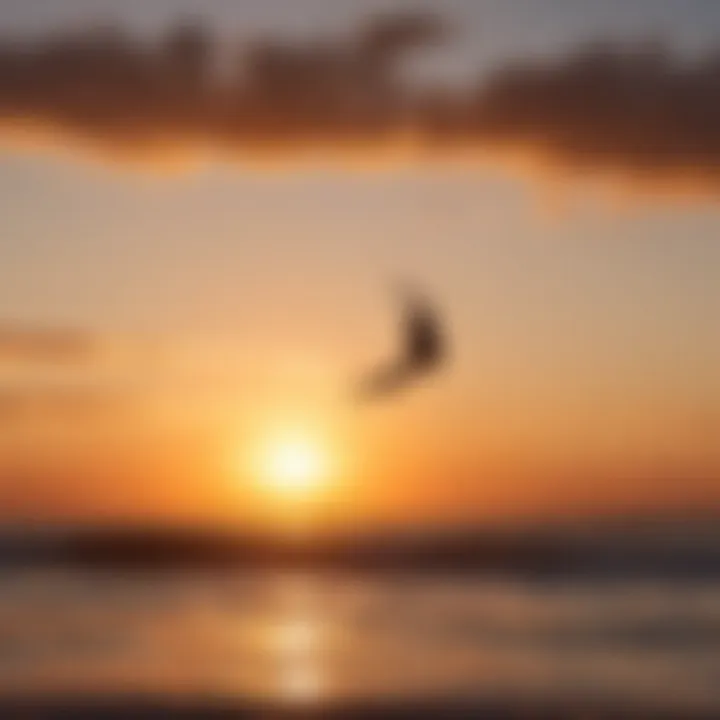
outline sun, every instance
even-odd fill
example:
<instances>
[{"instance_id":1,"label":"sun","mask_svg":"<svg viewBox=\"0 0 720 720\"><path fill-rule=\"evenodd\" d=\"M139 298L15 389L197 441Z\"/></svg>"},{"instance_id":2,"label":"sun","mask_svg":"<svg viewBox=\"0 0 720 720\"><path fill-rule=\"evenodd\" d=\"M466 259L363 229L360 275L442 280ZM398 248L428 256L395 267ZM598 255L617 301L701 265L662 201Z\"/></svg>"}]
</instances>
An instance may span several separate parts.
<instances>
[{"instance_id":1,"label":"sun","mask_svg":"<svg viewBox=\"0 0 720 720\"><path fill-rule=\"evenodd\" d=\"M327 450L318 442L306 437L284 437L268 442L262 454L260 466L260 479L266 487L281 495L296 497L307 496L316 493L327 481L329 470L329 459Z\"/></svg>"}]
</instances>

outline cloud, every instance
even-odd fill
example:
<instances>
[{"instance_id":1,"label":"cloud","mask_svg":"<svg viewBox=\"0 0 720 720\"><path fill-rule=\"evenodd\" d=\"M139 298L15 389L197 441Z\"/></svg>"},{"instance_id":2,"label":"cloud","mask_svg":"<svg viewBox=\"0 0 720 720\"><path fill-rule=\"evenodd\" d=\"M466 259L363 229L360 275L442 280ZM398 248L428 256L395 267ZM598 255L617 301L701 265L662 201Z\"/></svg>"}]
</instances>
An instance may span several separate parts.
<instances>
[{"instance_id":1,"label":"cloud","mask_svg":"<svg viewBox=\"0 0 720 720\"><path fill-rule=\"evenodd\" d=\"M544 63L522 63L496 72L482 88L468 110L469 135L490 146L507 146L535 151L549 161L578 170L612 170L647 179L660 178L705 182L713 186L720 184L720 54L711 54L693 61L683 61L665 47L655 44L633 46L608 44L586 47L566 57Z\"/></svg>"},{"instance_id":2,"label":"cloud","mask_svg":"<svg viewBox=\"0 0 720 720\"><path fill-rule=\"evenodd\" d=\"M87 421L93 423L102 419L117 420L121 414L140 407L147 394L144 390L142 373L147 370L144 348L141 343L127 341L122 345L108 336L91 331L26 326L17 323L0 325L0 427L3 432L14 428L55 426L69 429Z\"/></svg>"},{"instance_id":3,"label":"cloud","mask_svg":"<svg viewBox=\"0 0 720 720\"><path fill-rule=\"evenodd\" d=\"M41 129L130 152L177 146L250 149L268 142L308 143L316 139L336 141L351 136L366 138L395 128L402 103L394 77L398 59L410 50L438 40L443 25L433 16L410 15L369 22L347 41L310 43L294 46L272 41L260 41L223 53L223 43L202 26L182 25L152 43L143 43L116 29L91 30L79 34L0 43L0 120L10 131ZM235 71L221 75L217 70L220 55L237 58Z\"/></svg>"},{"instance_id":4,"label":"cloud","mask_svg":"<svg viewBox=\"0 0 720 720\"><path fill-rule=\"evenodd\" d=\"M0 427L15 426L19 423L56 422L64 423L88 419L95 420L103 414L113 414L121 408L124 399L118 394L110 391L85 388L59 387L38 387L12 388L0 388Z\"/></svg>"},{"instance_id":5,"label":"cloud","mask_svg":"<svg viewBox=\"0 0 720 720\"><path fill-rule=\"evenodd\" d=\"M552 60L510 63L482 76L470 87L418 87L403 78L403 59L447 39L447 23L431 13L376 17L344 36L290 43L268 38L231 47L201 25L180 25L161 38L145 42L113 27L35 39L0 41L0 136L12 143L22 134L64 146L78 141L109 156L144 158L208 152L221 159L244 160L267 157L289 159L319 149L345 158L356 150L377 152L402 148L405 159L433 160L508 152L538 158L543 164L571 170L606 172L654 181L699 183L713 191L720 182L720 53L689 61L656 44L594 45Z\"/></svg>"},{"instance_id":6,"label":"cloud","mask_svg":"<svg viewBox=\"0 0 720 720\"><path fill-rule=\"evenodd\" d=\"M96 419L103 415L116 413L127 400L128 390L119 380L118 372L124 368L123 357L117 354L109 339L102 334L87 330L26 325L20 322L0 324L0 426L4 431L11 427L49 423L65 424L88 419Z\"/></svg>"},{"instance_id":7,"label":"cloud","mask_svg":"<svg viewBox=\"0 0 720 720\"><path fill-rule=\"evenodd\" d=\"M24 365L33 364L51 364L84 363L95 358L98 352L98 339L91 333L73 330L29 327L19 324L0 323L0 364L7 363Z\"/></svg>"}]
</instances>

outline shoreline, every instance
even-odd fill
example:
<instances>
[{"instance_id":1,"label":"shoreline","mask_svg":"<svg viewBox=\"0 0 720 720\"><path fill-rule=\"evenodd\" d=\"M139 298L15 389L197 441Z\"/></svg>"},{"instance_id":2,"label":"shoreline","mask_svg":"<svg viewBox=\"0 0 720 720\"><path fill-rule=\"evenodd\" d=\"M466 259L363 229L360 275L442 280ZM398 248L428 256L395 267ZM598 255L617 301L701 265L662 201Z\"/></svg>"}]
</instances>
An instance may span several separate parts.
<instances>
[{"instance_id":1,"label":"shoreline","mask_svg":"<svg viewBox=\"0 0 720 720\"><path fill-rule=\"evenodd\" d=\"M409 720L439 719L518 720L684 720L717 720L718 710L669 709L642 707L621 707L617 705L584 702L564 703L539 703L528 700L515 703L496 701L438 699L398 701L354 701L307 703L294 706L283 703L246 701L235 699L175 699L156 697L118 696L114 697L54 697L0 699L0 717L22 720L168 720L223 720L253 718L268 720L312 720L319 718L330 720L360 720L366 718Z\"/></svg>"}]
</instances>

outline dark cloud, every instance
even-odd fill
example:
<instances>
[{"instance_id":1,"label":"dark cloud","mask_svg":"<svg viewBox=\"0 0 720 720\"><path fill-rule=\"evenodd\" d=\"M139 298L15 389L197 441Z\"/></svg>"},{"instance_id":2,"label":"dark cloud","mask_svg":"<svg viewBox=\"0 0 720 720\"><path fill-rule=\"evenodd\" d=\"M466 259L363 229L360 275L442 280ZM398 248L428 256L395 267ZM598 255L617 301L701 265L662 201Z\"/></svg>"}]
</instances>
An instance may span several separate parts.
<instances>
[{"instance_id":1,"label":"dark cloud","mask_svg":"<svg viewBox=\"0 0 720 720\"><path fill-rule=\"evenodd\" d=\"M43 328L32 328L17 324L0 323L0 363L36 364L59 364L85 362L93 359L98 351L98 340L93 334L74 330Z\"/></svg>"},{"instance_id":2,"label":"dark cloud","mask_svg":"<svg viewBox=\"0 0 720 720\"><path fill-rule=\"evenodd\" d=\"M183 25L152 43L142 43L119 30L105 29L28 41L6 40L0 43L0 119L14 128L24 123L118 148L140 150L169 145L250 148L268 140L306 143L314 139L335 140L352 135L367 137L377 131L395 130L402 105L402 89L395 77L398 60L410 50L437 40L443 27L433 16L414 15L374 21L359 29L354 36L337 42L327 41L295 45L269 40L249 44L231 51L202 26ZM231 72L217 73L220 54L235 60Z\"/></svg>"},{"instance_id":3,"label":"dark cloud","mask_svg":"<svg viewBox=\"0 0 720 720\"><path fill-rule=\"evenodd\" d=\"M156 41L142 41L112 27L34 40L0 41L0 123L9 131L30 127L62 142L74 138L108 151L138 155L167 150L209 150L223 157L244 158L264 151L288 155L320 146L340 154L357 146L379 149L400 139L420 158L442 158L449 152L504 149L527 151L551 163L578 169L601 170L668 180L698 180L714 189L720 178L720 52L690 62L657 45L594 46L554 60L519 63L497 69L468 88L418 87L403 79L402 62L411 53L441 42L447 35L445 22L433 15L414 14L376 18L343 37L289 43L269 38L231 48L202 25L181 25Z\"/></svg>"},{"instance_id":4,"label":"dark cloud","mask_svg":"<svg viewBox=\"0 0 720 720\"><path fill-rule=\"evenodd\" d=\"M553 62L520 64L497 72L484 86L469 110L471 131L490 145L505 144L533 149L560 163L579 168L617 170L648 177L659 174L669 177L704 179L714 184L720 182L720 54L684 62L666 48L653 43L637 46L595 45Z\"/></svg>"}]
</instances>

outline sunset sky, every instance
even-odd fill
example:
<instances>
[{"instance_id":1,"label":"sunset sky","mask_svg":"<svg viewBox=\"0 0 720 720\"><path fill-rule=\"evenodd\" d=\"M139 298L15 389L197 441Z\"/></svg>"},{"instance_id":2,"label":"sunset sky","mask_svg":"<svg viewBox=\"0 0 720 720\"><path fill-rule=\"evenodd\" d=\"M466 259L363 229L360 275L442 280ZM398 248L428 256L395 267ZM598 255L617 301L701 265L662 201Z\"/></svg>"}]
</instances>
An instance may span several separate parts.
<instances>
[{"instance_id":1,"label":"sunset sky","mask_svg":"<svg viewBox=\"0 0 720 720\"><path fill-rule=\"evenodd\" d=\"M5 0L0 8L0 366L0 519L199 521L286 527L293 522L441 524L586 513L683 512L720 503L720 125L720 3L697 0L449 0L423 5L384 0ZM242 127L217 123L218 90L201 87L205 104L195 115L182 74L176 102L148 112L140 91L130 84L115 106L108 97L107 65L77 69L36 61L52 33L116 27L149 44L179 21L202 21L228 46L233 38L313 49L326 38L344 48L376 14L412 10L431 7L448 24L443 44L421 40L408 56L400 88L440 87L440 116L370 93L368 116L321 96L317 112L304 114L306 97L292 79L278 120L270 83L242 107ZM398 306L392 289L399 279L414 283L435 299L448 325L452 356L443 371L412 391L381 403L358 405L350 400L358 374L395 351ZM607 114L588 111L596 74L623 78L621 92L606 95ZM577 48L597 40L626 43L622 62L598 49L587 69ZM294 457L315 480L302 490L277 477ZM416 139L432 120L433 142ZM516 77L501 73L517 60ZM279 123L268 136L267 117ZM332 54L324 67L338 71Z\"/></svg>"}]
</instances>

